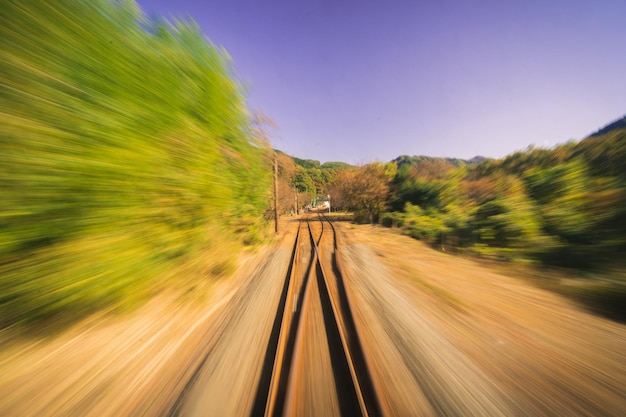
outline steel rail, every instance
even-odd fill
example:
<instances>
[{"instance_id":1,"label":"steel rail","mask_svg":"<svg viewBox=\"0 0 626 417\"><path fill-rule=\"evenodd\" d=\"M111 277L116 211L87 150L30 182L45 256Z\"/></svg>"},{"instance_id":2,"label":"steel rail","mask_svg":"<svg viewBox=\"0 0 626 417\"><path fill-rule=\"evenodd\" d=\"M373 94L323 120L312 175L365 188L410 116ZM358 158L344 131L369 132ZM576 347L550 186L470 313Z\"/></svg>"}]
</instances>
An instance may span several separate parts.
<instances>
[{"instance_id":1,"label":"steel rail","mask_svg":"<svg viewBox=\"0 0 626 417\"><path fill-rule=\"evenodd\" d=\"M340 412L344 415L381 416L380 407L363 354L348 302L342 276L337 264L337 234L333 223L321 214L318 218L321 229L319 236L314 236L310 218L306 220L311 249L311 258L299 291L296 290L295 279L300 247L303 221L300 221L290 268L284 293L285 301L279 305L276 322L280 321L280 331L275 343L269 343L265 361L273 360L268 387L259 387L256 404L251 415L271 417L283 415L290 416L296 414L297 396L301 391L303 354L307 338L304 324L309 316L313 294L313 280L317 280L320 300L329 344L333 366L333 372L340 402ZM331 291L328 275L322 259L322 239L325 233L331 232L333 237L332 269L337 280L337 297ZM264 411L259 410L261 395L267 395L264 399ZM325 223L330 224L330 230L325 230ZM275 354L270 357L269 352L275 348ZM291 299L293 309L287 305ZM281 309L281 305L288 307Z\"/></svg>"},{"instance_id":2,"label":"steel rail","mask_svg":"<svg viewBox=\"0 0 626 417\"><path fill-rule=\"evenodd\" d=\"M316 253L323 284L323 288L329 299L334 320L338 327L338 331L344 356L345 356L354 389L354 395L356 396L362 416L370 416L364 400L360 382L356 371L353 358L349 348L348 338L346 334L346 327L337 302L332 295L329 287L327 275L320 256L321 249L315 244L314 249ZM322 225L322 235L324 226L323 216L320 216L320 222ZM335 233L334 226L332 230L334 239ZM320 240L321 243L321 235Z\"/></svg>"},{"instance_id":3,"label":"steel rail","mask_svg":"<svg viewBox=\"0 0 626 417\"><path fill-rule=\"evenodd\" d=\"M289 372L282 415L290 416L294 414L296 394L298 391L298 385L303 379L300 377L302 358L304 350L305 336L305 326L301 323L305 323L309 313L312 294L311 288L316 268L312 267L318 263L317 252L313 249L316 243L311 229L308 217L307 222L312 249L312 259L311 266L307 274L306 283L304 283L304 293L303 300L301 304L301 313L295 332L295 336L294 349L291 366ZM320 234L320 241L322 235Z\"/></svg>"},{"instance_id":4,"label":"steel rail","mask_svg":"<svg viewBox=\"0 0 626 417\"><path fill-rule=\"evenodd\" d=\"M345 281L341 249L339 245L338 233L331 219L321 212L319 220L328 222L332 230L333 242L332 270L336 279L336 283L338 302L333 299L334 309L339 317L337 321L342 326L342 334L345 340L345 345L350 356L351 373L359 390L359 401L366 412L362 415L377 416L384 416L377 393L377 386L371 375L369 364L360 340L359 332L352 313Z\"/></svg>"},{"instance_id":5,"label":"steel rail","mask_svg":"<svg viewBox=\"0 0 626 417\"><path fill-rule=\"evenodd\" d=\"M300 253L299 249L301 238L302 221L299 221L298 230L294 241L290 263L286 276L278 306L271 335L268 343L255 398L250 414L253 417L276 415L276 410L281 404L281 388L285 383L283 368L290 363L293 341L291 335L300 310L296 310L297 300L295 279Z\"/></svg>"},{"instance_id":6,"label":"steel rail","mask_svg":"<svg viewBox=\"0 0 626 417\"><path fill-rule=\"evenodd\" d=\"M291 309L287 305L284 311L279 334L277 348L272 371L272 375L264 414L266 417L274 415L279 398L280 378L283 366L287 366L285 359L289 336L296 304L298 300L294 300L295 292L294 278L298 260L301 224L300 222L294 245L294 254L291 265L289 277L289 283L286 298L287 303L290 299L292 303Z\"/></svg>"}]
</instances>

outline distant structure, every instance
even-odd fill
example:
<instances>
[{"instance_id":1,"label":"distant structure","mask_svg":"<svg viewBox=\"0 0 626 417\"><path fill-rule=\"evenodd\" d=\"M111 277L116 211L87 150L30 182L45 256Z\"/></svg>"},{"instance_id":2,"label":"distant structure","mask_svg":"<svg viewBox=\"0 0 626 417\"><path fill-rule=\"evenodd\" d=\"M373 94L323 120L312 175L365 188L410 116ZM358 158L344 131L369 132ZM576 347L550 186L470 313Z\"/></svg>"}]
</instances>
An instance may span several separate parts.
<instances>
[{"instance_id":1,"label":"distant structure","mask_svg":"<svg viewBox=\"0 0 626 417\"><path fill-rule=\"evenodd\" d=\"M311 206L319 210L330 210L330 199L326 198L314 198Z\"/></svg>"}]
</instances>

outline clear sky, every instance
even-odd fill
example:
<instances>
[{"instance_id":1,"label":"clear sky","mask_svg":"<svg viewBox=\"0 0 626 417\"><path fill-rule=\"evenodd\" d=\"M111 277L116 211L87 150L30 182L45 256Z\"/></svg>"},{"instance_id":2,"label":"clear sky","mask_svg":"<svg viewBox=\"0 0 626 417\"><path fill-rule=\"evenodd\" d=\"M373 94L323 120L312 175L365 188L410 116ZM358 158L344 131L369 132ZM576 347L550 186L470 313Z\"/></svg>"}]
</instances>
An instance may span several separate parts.
<instances>
[{"instance_id":1,"label":"clear sky","mask_svg":"<svg viewBox=\"0 0 626 417\"><path fill-rule=\"evenodd\" d=\"M240 78L247 87L249 108L273 118L278 126L271 139L274 147L299 158L356 163L388 161L402 154L469 158L479 155L498 158L531 145L551 147L571 139L580 139L626 113L626 0L233 0L138 0L140 7L150 16L193 18L212 42L228 50Z\"/></svg>"}]
</instances>

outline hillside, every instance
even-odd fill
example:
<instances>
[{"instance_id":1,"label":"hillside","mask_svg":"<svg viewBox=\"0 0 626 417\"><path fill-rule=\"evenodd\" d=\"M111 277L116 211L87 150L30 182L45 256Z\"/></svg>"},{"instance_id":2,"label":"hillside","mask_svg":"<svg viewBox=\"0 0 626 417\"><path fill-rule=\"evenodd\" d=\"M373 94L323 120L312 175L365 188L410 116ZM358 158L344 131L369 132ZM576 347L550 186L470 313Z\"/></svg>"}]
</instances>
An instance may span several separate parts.
<instances>
[{"instance_id":1,"label":"hillside","mask_svg":"<svg viewBox=\"0 0 626 417\"><path fill-rule=\"evenodd\" d=\"M341 166L344 170L324 170L319 161L294 158L290 159L300 172L294 177L297 189L310 191L312 186L322 194L329 193L335 205L352 210L360 221L371 221L400 226L406 234L448 250L467 252L494 258L511 260L522 259L532 262L576 268L599 268L623 263L620 253L626 250L626 133L626 116L607 125L582 141L563 144L550 149L530 147L499 159L491 159L478 156L470 159L402 155L387 163L378 162L357 167Z\"/></svg>"},{"instance_id":2,"label":"hillside","mask_svg":"<svg viewBox=\"0 0 626 417\"><path fill-rule=\"evenodd\" d=\"M449 164L456 167L467 165L475 165L488 159L490 159L482 156L476 156L468 160L458 158L442 157L434 157L422 155L409 156L407 155L402 155L391 161L399 167L406 165L412 165L419 164L423 162L434 163L440 163Z\"/></svg>"},{"instance_id":3,"label":"hillside","mask_svg":"<svg viewBox=\"0 0 626 417\"><path fill-rule=\"evenodd\" d=\"M611 123L600 129L596 132L588 136L588 138L598 137L599 136L604 135L613 131L624 129L626 129L626 115L621 118Z\"/></svg>"}]
</instances>

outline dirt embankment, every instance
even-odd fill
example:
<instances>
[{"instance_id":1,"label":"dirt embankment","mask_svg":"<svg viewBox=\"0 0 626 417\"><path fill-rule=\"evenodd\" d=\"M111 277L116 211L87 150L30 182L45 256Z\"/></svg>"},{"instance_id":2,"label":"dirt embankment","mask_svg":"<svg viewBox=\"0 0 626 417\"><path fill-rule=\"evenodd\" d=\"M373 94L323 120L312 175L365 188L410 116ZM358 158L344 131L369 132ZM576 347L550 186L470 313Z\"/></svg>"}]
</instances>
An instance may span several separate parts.
<instances>
[{"instance_id":1,"label":"dirt embankment","mask_svg":"<svg viewBox=\"0 0 626 417\"><path fill-rule=\"evenodd\" d=\"M204 374L196 372L200 365L208 372L221 372L227 376L214 379L221 384L212 391L208 386L205 397L213 400L213 410L227 412L212 415L232 415L234 409L242 404L245 408L249 401L240 401L236 398L249 397L247 386L254 385L264 347L268 323L273 317L273 297L277 297L281 282L280 271L287 266L290 237L242 256L235 276L207 286L205 300L178 295L161 295L142 308L127 314L93 316L54 336L9 338L7 334L0 335L0 416L32 417L53 416L153 416L168 415L176 405L179 411L187 402L181 399L193 394L189 381L205 378Z\"/></svg>"},{"instance_id":2,"label":"dirt embankment","mask_svg":"<svg viewBox=\"0 0 626 417\"><path fill-rule=\"evenodd\" d=\"M383 400L394 415L550 415L557 416L592 415L621 416L626 406L626 326L592 315L570 301L513 277L516 266L510 265L510 275L500 266L497 271L480 263L434 251L417 241L382 228L344 224L342 228L351 271L354 306L363 323L365 341L383 389Z\"/></svg>"}]
</instances>

